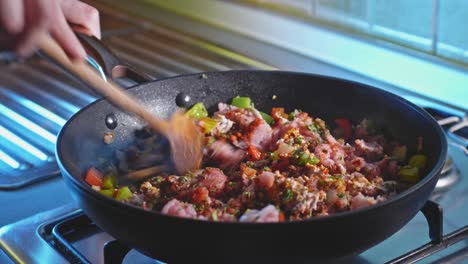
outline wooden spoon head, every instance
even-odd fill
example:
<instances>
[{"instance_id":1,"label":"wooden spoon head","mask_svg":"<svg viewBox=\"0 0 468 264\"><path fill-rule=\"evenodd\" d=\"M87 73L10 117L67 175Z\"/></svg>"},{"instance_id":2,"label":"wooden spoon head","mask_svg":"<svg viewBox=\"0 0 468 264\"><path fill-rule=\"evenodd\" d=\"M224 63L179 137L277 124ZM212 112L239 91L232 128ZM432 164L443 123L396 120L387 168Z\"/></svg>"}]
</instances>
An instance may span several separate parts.
<instances>
[{"instance_id":1,"label":"wooden spoon head","mask_svg":"<svg viewBox=\"0 0 468 264\"><path fill-rule=\"evenodd\" d=\"M179 112L174 113L169 121L169 125L166 131L166 136L170 143L172 157L177 173L181 175L186 173L187 171L200 168L202 162L203 152L202 154L203 149L202 134L191 119L187 118L183 113L178 111Z\"/></svg>"}]
</instances>

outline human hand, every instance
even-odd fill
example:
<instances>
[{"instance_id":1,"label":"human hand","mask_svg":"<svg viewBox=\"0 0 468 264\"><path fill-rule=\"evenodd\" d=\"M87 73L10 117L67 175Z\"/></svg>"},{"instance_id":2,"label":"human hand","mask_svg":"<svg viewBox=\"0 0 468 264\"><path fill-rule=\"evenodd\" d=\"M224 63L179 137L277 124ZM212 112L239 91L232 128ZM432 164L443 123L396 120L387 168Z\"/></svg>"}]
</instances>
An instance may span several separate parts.
<instances>
[{"instance_id":1,"label":"human hand","mask_svg":"<svg viewBox=\"0 0 468 264\"><path fill-rule=\"evenodd\" d=\"M99 13L94 7L77 0L0 0L0 37L0 47L15 50L19 56L24 57L31 55L37 49L39 42L44 35L49 34L56 40L71 59L76 60L83 60L86 53L69 24L78 26L80 30L89 35L93 35L99 38L101 34L99 20Z\"/></svg>"}]
</instances>

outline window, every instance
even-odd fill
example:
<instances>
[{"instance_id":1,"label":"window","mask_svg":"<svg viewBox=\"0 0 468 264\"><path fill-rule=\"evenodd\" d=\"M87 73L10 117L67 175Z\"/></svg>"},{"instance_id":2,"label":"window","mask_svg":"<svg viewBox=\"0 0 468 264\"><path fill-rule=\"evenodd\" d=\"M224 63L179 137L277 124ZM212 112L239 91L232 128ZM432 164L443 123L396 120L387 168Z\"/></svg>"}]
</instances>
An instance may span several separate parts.
<instances>
[{"instance_id":1,"label":"window","mask_svg":"<svg viewBox=\"0 0 468 264\"><path fill-rule=\"evenodd\" d=\"M335 0L230 0L236 2L254 5L258 7L301 18L334 27L346 30L379 40L383 40L395 44L434 55L446 59L460 63L468 64L468 29L465 25L468 17L468 1L460 0Z\"/></svg>"}]
</instances>

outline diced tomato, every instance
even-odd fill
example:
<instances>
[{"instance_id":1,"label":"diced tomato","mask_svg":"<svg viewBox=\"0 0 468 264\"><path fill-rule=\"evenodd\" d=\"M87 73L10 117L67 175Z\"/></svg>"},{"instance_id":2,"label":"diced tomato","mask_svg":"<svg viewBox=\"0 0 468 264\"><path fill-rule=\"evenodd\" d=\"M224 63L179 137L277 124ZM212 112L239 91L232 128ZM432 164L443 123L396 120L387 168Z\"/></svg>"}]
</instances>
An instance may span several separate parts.
<instances>
[{"instance_id":1,"label":"diced tomato","mask_svg":"<svg viewBox=\"0 0 468 264\"><path fill-rule=\"evenodd\" d=\"M343 129L344 133L343 138L344 140L348 140L351 138L352 134L352 125L350 119L340 118L339 119L335 119L335 123Z\"/></svg>"},{"instance_id":2,"label":"diced tomato","mask_svg":"<svg viewBox=\"0 0 468 264\"><path fill-rule=\"evenodd\" d=\"M279 212L279 220L278 218L279 222L284 222L285 220L285 216L283 212Z\"/></svg>"},{"instance_id":3,"label":"diced tomato","mask_svg":"<svg viewBox=\"0 0 468 264\"><path fill-rule=\"evenodd\" d=\"M90 185L93 186L97 186L101 187L103 182L103 175L98 170L93 167L91 167L87 172L85 177L85 181Z\"/></svg>"},{"instance_id":4,"label":"diced tomato","mask_svg":"<svg viewBox=\"0 0 468 264\"><path fill-rule=\"evenodd\" d=\"M255 147L249 144L248 151L249 160L253 161L257 161L258 160L261 158L261 152Z\"/></svg>"}]
</instances>

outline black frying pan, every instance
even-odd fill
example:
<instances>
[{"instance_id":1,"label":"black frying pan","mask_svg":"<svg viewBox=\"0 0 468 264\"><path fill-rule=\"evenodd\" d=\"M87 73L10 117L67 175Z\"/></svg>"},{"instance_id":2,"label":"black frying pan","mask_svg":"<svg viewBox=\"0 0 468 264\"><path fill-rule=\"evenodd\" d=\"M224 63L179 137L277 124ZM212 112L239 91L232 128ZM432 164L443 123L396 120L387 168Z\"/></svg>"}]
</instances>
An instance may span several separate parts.
<instances>
[{"instance_id":1,"label":"black frying pan","mask_svg":"<svg viewBox=\"0 0 468 264\"><path fill-rule=\"evenodd\" d=\"M442 130L434 119L419 107L397 96L376 88L355 82L311 74L271 71L229 71L205 73L206 78L198 73L144 83L128 89L151 111L162 116L168 116L178 107L176 97L182 93L191 96L191 104L202 101L211 111L215 110L218 102L229 102L231 98L238 95L251 97L258 109L268 111L273 107L285 107L288 111L298 108L329 121L339 117L349 118L356 121L365 118L373 119L391 135L410 146L415 146L415 140L419 135L424 138L424 151L428 158L428 172L421 181L409 189L386 201L370 207L302 221L275 223L220 223L178 218L124 204L93 191L83 180L82 175L91 165L97 165L98 158L109 158L114 150L122 148L131 143L134 130L143 127L142 123L131 115L124 113L105 100L99 100L81 110L68 121L59 134L57 146L57 159L67 186L82 209L101 228L122 242L151 257L166 261L200 259L205 262L217 262L241 255L243 260L248 260L250 256L266 255L273 256L307 256L312 258L325 259L356 255L384 240L404 226L422 207L435 187L447 153L447 144ZM110 145L103 144L103 134L111 130L105 124L106 115L114 113L119 124L113 131L117 139ZM278 99L272 100L273 94Z\"/></svg>"}]
</instances>

